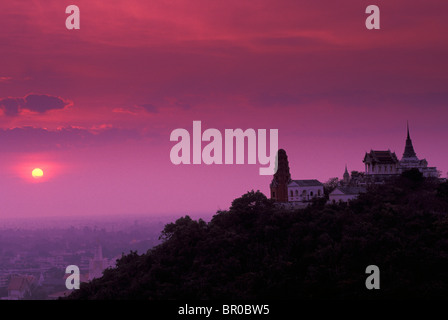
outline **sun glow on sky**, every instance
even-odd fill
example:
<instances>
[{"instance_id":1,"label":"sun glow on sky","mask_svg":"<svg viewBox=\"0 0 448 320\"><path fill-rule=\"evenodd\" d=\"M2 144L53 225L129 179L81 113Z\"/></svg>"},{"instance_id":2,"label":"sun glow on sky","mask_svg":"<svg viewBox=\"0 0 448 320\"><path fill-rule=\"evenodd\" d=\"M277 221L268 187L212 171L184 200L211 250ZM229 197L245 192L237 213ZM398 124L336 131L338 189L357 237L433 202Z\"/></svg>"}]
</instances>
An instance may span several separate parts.
<instances>
[{"instance_id":1,"label":"sun glow on sky","mask_svg":"<svg viewBox=\"0 0 448 320\"><path fill-rule=\"evenodd\" d=\"M43 170L39 168L35 168L34 170L33 168L32 174L33 178L38 179L43 177Z\"/></svg>"},{"instance_id":2,"label":"sun glow on sky","mask_svg":"<svg viewBox=\"0 0 448 320\"><path fill-rule=\"evenodd\" d=\"M14 163L9 167L14 176L19 179L20 183L40 184L45 182L58 181L54 179L58 177L65 171L64 161L56 157L52 160L48 160L54 156L52 155L40 153L21 155L20 157L16 157Z\"/></svg>"}]
</instances>

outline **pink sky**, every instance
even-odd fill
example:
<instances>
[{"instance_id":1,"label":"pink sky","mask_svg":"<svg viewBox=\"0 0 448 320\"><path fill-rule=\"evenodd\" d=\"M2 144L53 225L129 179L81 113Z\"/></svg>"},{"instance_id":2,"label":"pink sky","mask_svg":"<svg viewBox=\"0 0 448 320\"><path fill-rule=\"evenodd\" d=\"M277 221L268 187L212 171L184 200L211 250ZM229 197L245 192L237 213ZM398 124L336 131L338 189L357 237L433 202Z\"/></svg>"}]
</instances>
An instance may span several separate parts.
<instances>
[{"instance_id":1,"label":"pink sky","mask_svg":"<svg viewBox=\"0 0 448 320\"><path fill-rule=\"evenodd\" d=\"M258 175L259 165L172 165L169 156L173 142L168 141L171 131L177 128L192 130L192 120L201 120L203 128L279 129L279 147L286 149L294 179L318 179L324 182L331 177L342 176L345 164L352 170L363 170L362 156L371 149L392 149L401 158L404 148L407 119L417 155L447 174L448 167L446 141L448 137L448 40L447 2L440 0L414 1L374 1L381 8L381 30L368 31L365 27L365 8L372 3L358 0L334 1L261 0L125 1L96 2L81 0L71 2L35 1L3 1L0 5L0 154L0 217L138 214L209 214L228 207L233 199L252 189L268 194L271 177ZM65 6L75 4L81 9L81 30L65 29ZM30 175L34 166L44 169L45 178L36 182Z\"/></svg>"}]
</instances>

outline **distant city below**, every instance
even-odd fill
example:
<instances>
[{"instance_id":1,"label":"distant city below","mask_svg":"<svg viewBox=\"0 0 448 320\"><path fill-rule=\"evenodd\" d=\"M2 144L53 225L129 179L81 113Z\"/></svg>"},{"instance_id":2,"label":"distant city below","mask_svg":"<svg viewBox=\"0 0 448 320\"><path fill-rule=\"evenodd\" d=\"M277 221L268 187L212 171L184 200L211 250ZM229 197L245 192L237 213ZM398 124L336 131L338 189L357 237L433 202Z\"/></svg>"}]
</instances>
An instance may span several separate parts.
<instances>
[{"instance_id":1,"label":"distant city below","mask_svg":"<svg viewBox=\"0 0 448 320\"><path fill-rule=\"evenodd\" d=\"M12 220L0 226L0 299L55 299L67 293L65 285L65 268L69 265L76 265L80 267L82 281L88 281L100 276L105 268L114 266L117 259L131 251L136 251L141 254L159 243L159 236L165 224L169 222L170 218L144 218L137 219L121 217L101 220L97 218L88 220L78 219L66 219L48 218L31 228L29 224L23 224L24 221ZM40 219L29 219L30 223L34 220Z\"/></svg>"}]
</instances>

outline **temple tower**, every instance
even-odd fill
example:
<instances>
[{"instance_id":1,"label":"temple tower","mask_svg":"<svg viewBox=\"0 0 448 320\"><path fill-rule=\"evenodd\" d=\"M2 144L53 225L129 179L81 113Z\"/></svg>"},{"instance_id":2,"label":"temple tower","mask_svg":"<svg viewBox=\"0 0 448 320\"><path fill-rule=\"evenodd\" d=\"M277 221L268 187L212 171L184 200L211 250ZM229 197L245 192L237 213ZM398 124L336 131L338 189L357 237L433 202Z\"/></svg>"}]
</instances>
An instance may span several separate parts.
<instances>
[{"instance_id":1,"label":"temple tower","mask_svg":"<svg viewBox=\"0 0 448 320\"><path fill-rule=\"evenodd\" d=\"M290 173L289 164L286 152L283 148L277 151L276 164L277 170L273 177L272 181L270 185L271 193L271 199L272 199L278 202L288 202L288 185L291 181L291 177Z\"/></svg>"}]
</instances>

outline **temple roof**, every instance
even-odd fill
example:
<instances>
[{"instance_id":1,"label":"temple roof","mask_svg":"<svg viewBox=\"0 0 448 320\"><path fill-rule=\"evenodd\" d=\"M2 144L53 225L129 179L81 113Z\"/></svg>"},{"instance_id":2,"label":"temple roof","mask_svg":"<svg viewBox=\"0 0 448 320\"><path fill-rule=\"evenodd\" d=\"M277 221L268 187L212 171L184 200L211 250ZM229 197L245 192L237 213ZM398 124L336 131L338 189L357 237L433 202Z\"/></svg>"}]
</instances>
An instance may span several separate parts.
<instances>
[{"instance_id":1,"label":"temple roof","mask_svg":"<svg viewBox=\"0 0 448 320\"><path fill-rule=\"evenodd\" d=\"M349 195L355 195L366 192L366 188L365 187L351 186L338 186L335 190L335 191L338 190L344 194ZM333 190L332 194L334 192Z\"/></svg>"},{"instance_id":2,"label":"temple roof","mask_svg":"<svg viewBox=\"0 0 448 320\"><path fill-rule=\"evenodd\" d=\"M323 186L323 184L317 180L316 179L312 179L310 180L292 180L290 184L295 183L299 186L301 187L318 186Z\"/></svg>"},{"instance_id":3,"label":"temple roof","mask_svg":"<svg viewBox=\"0 0 448 320\"><path fill-rule=\"evenodd\" d=\"M383 151L376 150L372 150L368 153L366 153L363 162L367 163L365 162L380 164L394 164L398 163L398 159L395 153L390 151L391 150Z\"/></svg>"}]
</instances>

